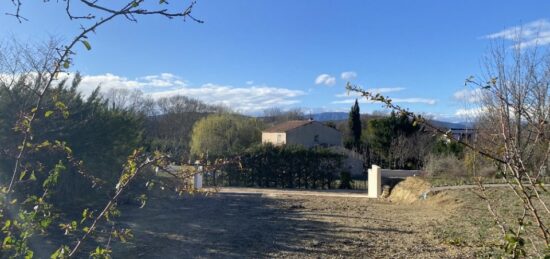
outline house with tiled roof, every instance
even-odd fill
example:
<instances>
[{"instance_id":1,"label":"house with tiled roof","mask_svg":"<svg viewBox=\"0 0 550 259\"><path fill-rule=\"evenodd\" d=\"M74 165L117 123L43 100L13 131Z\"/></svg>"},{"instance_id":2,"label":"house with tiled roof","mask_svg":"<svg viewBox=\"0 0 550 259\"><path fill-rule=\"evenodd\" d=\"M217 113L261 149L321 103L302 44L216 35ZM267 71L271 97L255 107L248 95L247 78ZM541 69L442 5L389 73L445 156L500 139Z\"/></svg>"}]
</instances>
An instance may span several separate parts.
<instances>
[{"instance_id":1,"label":"house with tiled roof","mask_svg":"<svg viewBox=\"0 0 550 259\"><path fill-rule=\"evenodd\" d=\"M358 176L362 175L364 170L363 161L361 155L344 148L342 142L342 133L336 129L314 120L292 120L274 126L262 131L262 143L271 143L275 145L283 145L288 144L301 145L309 148L318 146L323 147L328 147L334 152L342 154L345 158L342 165L342 170L348 171L354 176Z\"/></svg>"},{"instance_id":2,"label":"house with tiled roof","mask_svg":"<svg viewBox=\"0 0 550 259\"><path fill-rule=\"evenodd\" d=\"M292 120L279 124L267 129L262 132L262 143L271 143L275 145L293 144L300 145L307 147L313 147L318 146L327 147L342 146L342 133L336 129L314 120Z\"/></svg>"}]
</instances>

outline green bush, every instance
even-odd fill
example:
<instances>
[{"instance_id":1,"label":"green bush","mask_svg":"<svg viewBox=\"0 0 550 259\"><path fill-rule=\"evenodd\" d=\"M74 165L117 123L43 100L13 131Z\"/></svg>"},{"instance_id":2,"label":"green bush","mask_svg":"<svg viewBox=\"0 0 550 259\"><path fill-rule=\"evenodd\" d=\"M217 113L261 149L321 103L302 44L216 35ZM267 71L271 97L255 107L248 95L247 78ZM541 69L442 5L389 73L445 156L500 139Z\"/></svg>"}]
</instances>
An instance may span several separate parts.
<instances>
[{"instance_id":1,"label":"green bush","mask_svg":"<svg viewBox=\"0 0 550 259\"><path fill-rule=\"evenodd\" d=\"M233 167L226 170L226 181L234 185L256 186L263 187L300 188L333 188L333 184L337 176L336 172L340 171L342 160L342 155L334 153L327 149L321 148L309 149L299 146L288 145L280 146L274 146L270 144L265 144L253 147L249 149L240 157L242 168Z\"/></svg>"},{"instance_id":2,"label":"green bush","mask_svg":"<svg viewBox=\"0 0 550 259\"><path fill-rule=\"evenodd\" d=\"M64 166L54 190L53 197L66 202L79 202L84 199L93 200L96 193L105 197L112 188L92 188L91 177L101 180L95 187L114 186L118 180L123 165L131 151L139 146L142 140L143 124L143 116L137 112L121 109L110 109L97 90L85 99L77 90L81 77L77 75L70 84L64 81L48 92L33 124L33 129L40 129L32 132L32 138L28 145L28 150L22 162L22 169L30 169L25 177L35 177L37 181L32 181L23 188L16 186L16 192L39 193L42 189L41 184L48 175L48 171L61 161ZM0 181L9 182L18 148L22 141L20 133L13 130L18 121L19 111L28 111L32 109L34 95L24 81L20 81L16 87L8 88L0 87L0 151L7 155L0 155ZM40 150L35 146L49 142L47 150ZM66 149L52 148L57 142ZM67 149L72 154L72 159L67 159ZM83 161L82 165L77 161Z\"/></svg>"}]
</instances>

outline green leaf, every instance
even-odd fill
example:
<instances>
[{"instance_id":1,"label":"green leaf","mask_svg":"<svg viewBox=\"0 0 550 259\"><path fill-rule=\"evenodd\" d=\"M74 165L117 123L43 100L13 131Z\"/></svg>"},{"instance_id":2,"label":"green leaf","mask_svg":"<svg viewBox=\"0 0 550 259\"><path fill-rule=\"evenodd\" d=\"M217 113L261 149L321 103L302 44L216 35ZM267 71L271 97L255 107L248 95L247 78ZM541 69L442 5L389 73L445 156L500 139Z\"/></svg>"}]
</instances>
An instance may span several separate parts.
<instances>
[{"instance_id":1,"label":"green leaf","mask_svg":"<svg viewBox=\"0 0 550 259\"><path fill-rule=\"evenodd\" d=\"M21 172L19 179L21 181L25 176L27 172L26 170L25 170Z\"/></svg>"},{"instance_id":2,"label":"green leaf","mask_svg":"<svg viewBox=\"0 0 550 259\"><path fill-rule=\"evenodd\" d=\"M134 7L134 8L139 6L138 2L137 1L133 1L135 2L132 2L132 7Z\"/></svg>"},{"instance_id":3,"label":"green leaf","mask_svg":"<svg viewBox=\"0 0 550 259\"><path fill-rule=\"evenodd\" d=\"M89 216L88 215L89 209L87 208L85 208L82 213L82 218L85 219Z\"/></svg>"},{"instance_id":4,"label":"green leaf","mask_svg":"<svg viewBox=\"0 0 550 259\"><path fill-rule=\"evenodd\" d=\"M88 51L91 50L91 46L89 42L85 40L83 40L81 41Z\"/></svg>"},{"instance_id":5,"label":"green leaf","mask_svg":"<svg viewBox=\"0 0 550 259\"><path fill-rule=\"evenodd\" d=\"M5 245L11 243L12 238L10 236L6 236L3 241L3 245Z\"/></svg>"},{"instance_id":6,"label":"green leaf","mask_svg":"<svg viewBox=\"0 0 550 259\"><path fill-rule=\"evenodd\" d=\"M29 180L32 180L33 181L37 179L33 170L29 178Z\"/></svg>"},{"instance_id":7,"label":"green leaf","mask_svg":"<svg viewBox=\"0 0 550 259\"><path fill-rule=\"evenodd\" d=\"M62 102L61 101L57 101L55 104L55 105L58 109L62 110L66 109L66 105Z\"/></svg>"},{"instance_id":8,"label":"green leaf","mask_svg":"<svg viewBox=\"0 0 550 259\"><path fill-rule=\"evenodd\" d=\"M517 239L515 235L511 234L506 234L504 237L504 238L508 243L515 244L517 241Z\"/></svg>"},{"instance_id":9,"label":"green leaf","mask_svg":"<svg viewBox=\"0 0 550 259\"><path fill-rule=\"evenodd\" d=\"M52 219L51 218L47 218L40 221L40 226L45 229L51 224Z\"/></svg>"},{"instance_id":10,"label":"green leaf","mask_svg":"<svg viewBox=\"0 0 550 259\"><path fill-rule=\"evenodd\" d=\"M47 111L46 111L44 115L46 118L50 117L53 113L53 111L49 110Z\"/></svg>"},{"instance_id":11,"label":"green leaf","mask_svg":"<svg viewBox=\"0 0 550 259\"><path fill-rule=\"evenodd\" d=\"M10 221L9 219L5 221L5 224L3 228L1 229L3 230L7 230L11 225L11 219Z\"/></svg>"},{"instance_id":12,"label":"green leaf","mask_svg":"<svg viewBox=\"0 0 550 259\"><path fill-rule=\"evenodd\" d=\"M68 61L64 61L63 66L66 70L67 69L70 67L70 62Z\"/></svg>"}]
</instances>

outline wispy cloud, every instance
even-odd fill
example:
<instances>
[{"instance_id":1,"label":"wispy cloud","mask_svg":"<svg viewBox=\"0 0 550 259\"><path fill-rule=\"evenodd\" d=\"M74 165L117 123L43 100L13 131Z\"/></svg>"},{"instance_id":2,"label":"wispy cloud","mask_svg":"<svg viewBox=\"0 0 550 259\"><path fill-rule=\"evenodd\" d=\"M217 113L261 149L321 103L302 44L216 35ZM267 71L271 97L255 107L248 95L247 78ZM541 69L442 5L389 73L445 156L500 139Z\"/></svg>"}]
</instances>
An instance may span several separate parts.
<instances>
[{"instance_id":1,"label":"wispy cloud","mask_svg":"<svg viewBox=\"0 0 550 259\"><path fill-rule=\"evenodd\" d=\"M482 90L478 88L474 88L476 89L466 89L460 90L454 93L453 96L455 100L460 101L471 103L475 103L480 101L482 97Z\"/></svg>"},{"instance_id":2,"label":"wispy cloud","mask_svg":"<svg viewBox=\"0 0 550 259\"><path fill-rule=\"evenodd\" d=\"M187 86L187 84L184 80L177 76L170 73L162 73L159 75L151 75L142 77L137 80L143 81L144 84L151 87L172 87L174 86L183 87Z\"/></svg>"},{"instance_id":3,"label":"wispy cloud","mask_svg":"<svg viewBox=\"0 0 550 259\"><path fill-rule=\"evenodd\" d=\"M401 87L385 87L381 88L370 88L365 91L367 91L373 93L384 93L397 92L405 90L405 88Z\"/></svg>"},{"instance_id":4,"label":"wispy cloud","mask_svg":"<svg viewBox=\"0 0 550 259\"><path fill-rule=\"evenodd\" d=\"M433 105L437 103L437 100L433 99L423 98L391 98L392 101L396 103L416 103ZM346 100L341 100L331 102L334 104L350 104L355 102L355 99L344 99ZM376 103L374 101L363 99L358 100L362 103Z\"/></svg>"},{"instance_id":5,"label":"wispy cloud","mask_svg":"<svg viewBox=\"0 0 550 259\"><path fill-rule=\"evenodd\" d=\"M518 42L513 46L524 48L526 47L539 46L550 44L550 22L546 19L541 19L522 25L512 26L501 31L484 36L483 38L490 39L501 39Z\"/></svg>"},{"instance_id":6,"label":"wispy cloud","mask_svg":"<svg viewBox=\"0 0 550 259\"><path fill-rule=\"evenodd\" d=\"M484 113L487 109L483 107L479 107L475 108L463 109L463 108L456 110L455 115L455 116L463 118L473 118L478 117Z\"/></svg>"},{"instance_id":7,"label":"wispy cloud","mask_svg":"<svg viewBox=\"0 0 550 259\"><path fill-rule=\"evenodd\" d=\"M356 99L355 98L353 99L346 99L333 101L330 103L335 104L352 104L354 103ZM363 99L359 99L357 100L361 103L375 103L374 101Z\"/></svg>"},{"instance_id":8,"label":"wispy cloud","mask_svg":"<svg viewBox=\"0 0 550 259\"><path fill-rule=\"evenodd\" d=\"M254 113L272 107L293 105L301 102L300 97L306 95L304 91L264 85L248 85L254 82L247 82L246 86L238 87L227 85L211 83L193 86L180 77L169 73L164 73L157 75L151 75L132 79L108 73L100 75L87 75L83 76L79 89L84 95L90 94L97 86L101 86L102 91L107 91L114 88L119 88L133 90L139 90L155 99L177 95L183 95L201 100L207 103L214 104L222 104L245 113ZM64 75L67 77L71 77L75 75Z\"/></svg>"},{"instance_id":9,"label":"wispy cloud","mask_svg":"<svg viewBox=\"0 0 550 259\"><path fill-rule=\"evenodd\" d=\"M183 95L199 99L207 103L222 104L242 112L249 113L261 111L271 107L286 106L301 103L297 98L306 94L303 91L290 89L266 86L236 87L210 83L197 87L186 87L172 90L162 91L151 93L152 98L159 98L177 95Z\"/></svg>"},{"instance_id":10,"label":"wispy cloud","mask_svg":"<svg viewBox=\"0 0 550 259\"><path fill-rule=\"evenodd\" d=\"M374 93L384 93L397 92L405 90L407 88L399 87L384 87L380 88L372 88L366 89L367 92ZM343 93L335 95L337 97L343 97L356 96L360 96L362 95L357 92L345 92L347 93Z\"/></svg>"},{"instance_id":11,"label":"wispy cloud","mask_svg":"<svg viewBox=\"0 0 550 259\"><path fill-rule=\"evenodd\" d=\"M315 80L315 84L320 85L324 85L331 86L335 84L336 83L336 79L335 77L328 74L321 74L317 76Z\"/></svg>"},{"instance_id":12,"label":"wispy cloud","mask_svg":"<svg viewBox=\"0 0 550 259\"><path fill-rule=\"evenodd\" d=\"M352 80L356 78L357 77L357 73L354 71L345 71L347 72L342 72L341 74L341 78L344 80Z\"/></svg>"},{"instance_id":13,"label":"wispy cloud","mask_svg":"<svg viewBox=\"0 0 550 259\"><path fill-rule=\"evenodd\" d=\"M392 98L392 101L396 103L419 103L433 105L437 103L437 100L433 99L425 98Z\"/></svg>"},{"instance_id":14,"label":"wispy cloud","mask_svg":"<svg viewBox=\"0 0 550 259\"><path fill-rule=\"evenodd\" d=\"M115 88L123 88L132 90L137 89L144 88L149 80L145 79L139 80L131 80L125 77L115 75L110 73L105 73L107 74L88 76L83 76L80 85L80 91L86 94L90 93L99 86L103 90L107 90ZM74 75L68 75L68 77L72 77Z\"/></svg>"}]
</instances>

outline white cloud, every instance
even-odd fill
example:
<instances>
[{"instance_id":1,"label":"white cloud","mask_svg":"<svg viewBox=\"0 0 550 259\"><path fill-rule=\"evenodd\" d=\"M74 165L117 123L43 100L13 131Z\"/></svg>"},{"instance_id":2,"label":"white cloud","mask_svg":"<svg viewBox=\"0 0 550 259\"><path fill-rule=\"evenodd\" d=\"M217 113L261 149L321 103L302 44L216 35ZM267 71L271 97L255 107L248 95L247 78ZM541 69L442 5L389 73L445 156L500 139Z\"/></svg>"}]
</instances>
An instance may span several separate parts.
<instances>
[{"instance_id":1,"label":"white cloud","mask_svg":"<svg viewBox=\"0 0 550 259\"><path fill-rule=\"evenodd\" d=\"M367 101L360 93L356 92L348 92L350 93L337 94L336 97L341 98L347 98L349 99L337 100L332 102L332 104L347 104L354 103L356 99L351 99L348 97L360 98L360 102L365 103L377 103L370 100ZM399 97L391 98L393 102L398 103L415 103L433 105L437 103L437 100L428 98L420 98L416 97L406 98L397 98ZM376 94L379 93L379 94L395 92L399 92L404 90L407 88L399 87L384 87L380 88L370 88L365 90L365 91Z\"/></svg>"},{"instance_id":2,"label":"white cloud","mask_svg":"<svg viewBox=\"0 0 550 259\"><path fill-rule=\"evenodd\" d=\"M333 104L352 104L354 103L356 99L345 99L343 100L339 100L331 102ZM357 99L359 103L377 103L371 100L367 100L364 98L359 98Z\"/></svg>"},{"instance_id":3,"label":"white cloud","mask_svg":"<svg viewBox=\"0 0 550 259\"><path fill-rule=\"evenodd\" d=\"M336 94L335 97L343 98L348 97L360 97L361 95L361 94L357 92L353 92L349 91L351 92L340 93L342 94Z\"/></svg>"},{"instance_id":4,"label":"white cloud","mask_svg":"<svg viewBox=\"0 0 550 259\"><path fill-rule=\"evenodd\" d=\"M433 99L425 98L391 98L393 102L398 103L421 103L426 104L433 105L437 103L437 100Z\"/></svg>"},{"instance_id":5,"label":"white cloud","mask_svg":"<svg viewBox=\"0 0 550 259\"><path fill-rule=\"evenodd\" d=\"M321 84L325 85L330 86L334 85L336 82L336 78L328 74L320 74L320 75L316 77L315 81L315 85L316 84L320 85Z\"/></svg>"},{"instance_id":6,"label":"white cloud","mask_svg":"<svg viewBox=\"0 0 550 259\"><path fill-rule=\"evenodd\" d=\"M342 72L341 74L341 78L344 80L351 80L356 78L357 77L357 73L353 71L345 71L347 72Z\"/></svg>"},{"instance_id":7,"label":"white cloud","mask_svg":"<svg viewBox=\"0 0 550 259\"><path fill-rule=\"evenodd\" d=\"M455 112L455 116L466 118L474 118L479 116L485 112L486 112L486 108L482 107L478 107L476 108L462 109L464 108L459 109Z\"/></svg>"},{"instance_id":8,"label":"white cloud","mask_svg":"<svg viewBox=\"0 0 550 259\"><path fill-rule=\"evenodd\" d=\"M144 83L149 86L154 87L171 87L176 86L183 87L187 85L185 81L184 81L180 78L179 77L169 73L162 73L159 75L151 75L140 78L141 79L145 81Z\"/></svg>"},{"instance_id":9,"label":"white cloud","mask_svg":"<svg viewBox=\"0 0 550 259\"><path fill-rule=\"evenodd\" d=\"M407 88L399 87L385 87L381 88L372 88L366 89L367 92L374 93L384 93L397 92L405 90ZM348 92L335 95L337 97L342 97L357 96L361 96L361 94L357 92L352 91L350 92L348 94Z\"/></svg>"},{"instance_id":10,"label":"white cloud","mask_svg":"<svg viewBox=\"0 0 550 259\"><path fill-rule=\"evenodd\" d=\"M252 80L247 81L245 82L247 86L248 85L253 85L254 83L254 81Z\"/></svg>"},{"instance_id":11,"label":"white cloud","mask_svg":"<svg viewBox=\"0 0 550 259\"><path fill-rule=\"evenodd\" d=\"M162 73L158 75L151 75L135 78L137 79L130 79L109 73L96 75L83 75L82 80L80 84L79 89L84 95L88 95L99 86L102 91L108 91L109 89L120 88L132 90L139 90L145 92L153 91L161 89L169 89L179 87L186 87L187 85L186 81L175 75L168 73ZM65 73L60 75L60 79L68 78L70 81L74 77L74 73Z\"/></svg>"},{"instance_id":12,"label":"white cloud","mask_svg":"<svg viewBox=\"0 0 550 259\"><path fill-rule=\"evenodd\" d=\"M209 83L198 87L185 87L171 90L155 92L150 94L154 99L177 95L184 95L190 97L199 99L207 103L216 104L222 104L242 112L249 113L261 111L272 107L293 105L301 102L296 98L305 95L304 91L265 86L239 87L228 86Z\"/></svg>"},{"instance_id":13,"label":"white cloud","mask_svg":"<svg viewBox=\"0 0 550 259\"><path fill-rule=\"evenodd\" d=\"M480 88L476 88L472 90L468 89L465 89L458 91L453 94L454 99L465 102L471 103L475 103L480 101L482 97L482 91Z\"/></svg>"},{"instance_id":14,"label":"white cloud","mask_svg":"<svg viewBox=\"0 0 550 259\"><path fill-rule=\"evenodd\" d=\"M397 92L405 90L405 88L401 87L386 87L382 88L372 88L365 90L372 93L382 93Z\"/></svg>"},{"instance_id":15,"label":"white cloud","mask_svg":"<svg viewBox=\"0 0 550 259\"><path fill-rule=\"evenodd\" d=\"M550 44L550 22L546 19L541 19L522 25L515 26L507 28L501 31L492 34L486 35L482 38L491 39L503 39L511 41L518 41L520 42L514 46L520 48L536 46L540 46Z\"/></svg>"},{"instance_id":16,"label":"white cloud","mask_svg":"<svg viewBox=\"0 0 550 259\"><path fill-rule=\"evenodd\" d=\"M80 85L80 89L84 94L88 94L92 92L96 87L100 86L102 90L106 91L106 90L114 88L123 88L132 90L139 89L143 87L146 81L131 80L127 78L115 75L108 73L101 75L87 76L83 76ZM67 75L72 78L73 75Z\"/></svg>"},{"instance_id":17,"label":"white cloud","mask_svg":"<svg viewBox=\"0 0 550 259\"><path fill-rule=\"evenodd\" d=\"M437 100L433 99L423 98L391 98L391 100L395 103L416 103L433 105L437 103ZM355 99L344 99L346 100L341 100L331 102L334 104L350 104L355 102ZM359 100L359 102L364 103L377 103L371 100L367 100L364 98Z\"/></svg>"},{"instance_id":18,"label":"white cloud","mask_svg":"<svg viewBox=\"0 0 550 259\"><path fill-rule=\"evenodd\" d=\"M180 77L169 73L164 73L157 75L151 75L132 79L108 73L101 75L87 75L82 77L82 81L79 87L80 91L85 95L90 94L97 86L101 86L102 91L107 91L114 88L120 88L132 90L139 90L156 99L159 98L177 95L183 95L201 100L210 104L222 104L241 112L248 113L258 112L267 108L279 106L287 106L300 103L299 97L307 94L303 91L271 86L253 86L237 87L210 83L197 86L192 86ZM75 75L65 74L64 77L72 78Z\"/></svg>"}]
</instances>

